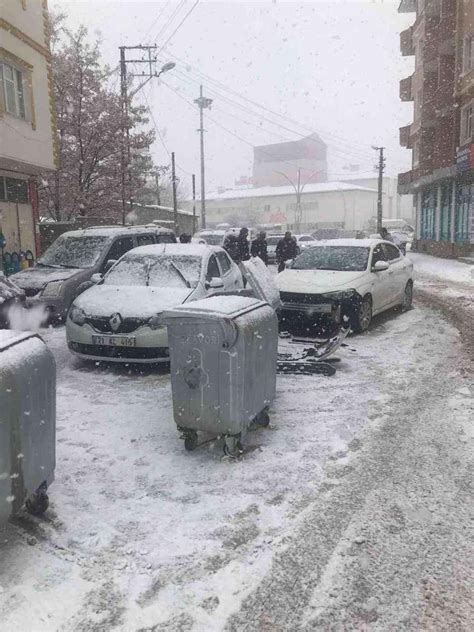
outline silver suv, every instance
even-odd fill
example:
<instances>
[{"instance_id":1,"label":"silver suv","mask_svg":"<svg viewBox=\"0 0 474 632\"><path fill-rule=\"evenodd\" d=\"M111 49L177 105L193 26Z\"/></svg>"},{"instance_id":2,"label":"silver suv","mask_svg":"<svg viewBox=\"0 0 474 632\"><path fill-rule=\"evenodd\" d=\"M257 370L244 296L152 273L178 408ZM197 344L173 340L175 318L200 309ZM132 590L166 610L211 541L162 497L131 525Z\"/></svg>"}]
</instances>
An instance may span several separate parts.
<instances>
[{"instance_id":1,"label":"silver suv","mask_svg":"<svg viewBox=\"0 0 474 632\"><path fill-rule=\"evenodd\" d=\"M63 233L36 262L34 267L22 271L10 277L25 292L29 306L43 305L48 312L50 321L64 321L71 304L78 292L79 286L90 280L95 273L103 274L125 253L135 247L158 243L176 243L176 237L171 230L155 226L135 226L125 227L116 226L112 227L94 227Z\"/></svg>"}]
</instances>

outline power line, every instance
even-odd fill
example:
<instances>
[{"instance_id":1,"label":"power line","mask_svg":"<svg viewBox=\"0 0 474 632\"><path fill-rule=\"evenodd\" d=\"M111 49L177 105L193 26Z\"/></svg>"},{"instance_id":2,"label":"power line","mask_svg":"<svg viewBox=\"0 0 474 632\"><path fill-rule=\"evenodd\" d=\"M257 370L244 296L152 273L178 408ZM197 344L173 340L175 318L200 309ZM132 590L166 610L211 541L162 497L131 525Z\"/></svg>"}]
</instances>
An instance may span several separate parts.
<instances>
[{"instance_id":1,"label":"power line","mask_svg":"<svg viewBox=\"0 0 474 632\"><path fill-rule=\"evenodd\" d=\"M252 99L248 98L219 81L214 79L205 73L191 66L174 54L170 53L170 56L190 68L198 75L205 78L213 84L217 85L221 89L273 115L286 121L294 126L298 127L306 131L306 133L314 134L315 131L307 126L296 121L287 116L273 110ZM346 149L348 145L347 139L329 132L320 132L329 138L334 138L338 140L338 142L343 142ZM370 154L368 153L363 157L368 159ZM292 133L297 134L296 130L290 130ZM361 151L357 149L358 154L362 155ZM216 92L216 87L212 89ZM300 132L299 136L303 136ZM199 82L203 80L200 78Z\"/></svg>"},{"instance_id":2,"label":"power line","mask_svg":"<svg viewBox=\"0 0 474 632\"><path fill-rule=\"evenodd\" d=\"M267 123L283 130L291 134L294 137L290 139L284 137L280 137L288 141L293 141L295 135L309 140L316 143L319 142L294 129L289 128L271 119L265 117L261 114L256 112L247 106L243 105L216 91L215 87L210 89L213 93L221 99L249 114L252 114ZM338 148L335 141L330 141L328 144L334 152L345 156L350 155L359 160L370 161L369 154L359 150L349 149L347 141L336 141L342 148ZM174 74L183 80L188 82L199 83L196 79L189 78L183 72L178 70ZM292 121L293 125L298 125L296 122ZM314 129L310 132L314 133ZM173 54L171 56L176 58Z\"/></svg>"},{"instance_id":3,"label":"power line","mask_svg":"<svg viewBox=\"0 0 474 632\"><path fill-rule=\"evenodd\" d=\"M167 28L171 25L173 21L180 11L182 7L184 7L186 3L186 0L181 0L176 6L170 15L167 20L158 32L153 41L157 41L165 33Z\"/></svg>"},{"instance_id":4,"label":"power line","mask_svg":"<svg viewBox=\"0 0 474 632\"><path fill-rule=\"evenodd\" d=\"M144 41L152 31L155 26L163 15L166 9L170 2L170 0L166 0L168 1L164 3L164 5L158 13L157 17L155 19L152 23L143 37Z\"/></svg>"},{"instance_id":5,"label":"power line","mask_svg":"<svg viewBox=\"0 0 474 632\"><path fill-rule=\"evenodd\" d=\"M158 54L164 49L170 40L171 40L181 27L189 16L200 2L200 0L195 0L194 4L193 5L190 9L185 15L181 21L172 33L161 47L158 52Z\"/></svg>"},{"instance_id":6,"label":"power line","mask_svg":"<svg viewBox=\"0 0 474 632\"><path fill-rule=\"evenodd\" d=\"M142 92L143 96L146 103L146 108L149 113L155 130L161 143L167 154L170 159L171 157L171 153L168 148L160 131L153 114L152 110L145 92ZM188 175L192 175L193 174L182 167L177 163L176 164L177 168L184 173Z\"/></svg>"}]
</instances>

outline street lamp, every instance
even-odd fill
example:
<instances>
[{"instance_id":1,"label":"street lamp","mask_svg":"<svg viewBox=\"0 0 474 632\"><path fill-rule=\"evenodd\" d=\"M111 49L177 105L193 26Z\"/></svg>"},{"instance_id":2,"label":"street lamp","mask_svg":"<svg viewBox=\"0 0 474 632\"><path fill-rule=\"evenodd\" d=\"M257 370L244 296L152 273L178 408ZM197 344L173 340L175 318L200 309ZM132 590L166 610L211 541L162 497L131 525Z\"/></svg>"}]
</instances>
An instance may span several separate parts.
<instances>
[{"instance_id":1,"label":"street lamp","mask_svg":"<svg viewBox=\"0 0 474 632\"><path fill-rule=\"evenodd\" d=\"M298 168L297 175L297 182L295 183L291 180L289 176L283 172L275 171L275 173L281 175L288 181L295 191L296 196L295 219L296 230L299 232L302 218L302 212L301 197L305 187L309 182L313 176L323 172L321 171L315 171L311 172L306 181L301 185L301 168Z\"/></svg>"},{"instance_id":2,"label":"street lamp","mask_svg":"<svg viewBox=\"0 0 474 632\"><path fill-rule=\"evenodd\" d=\"M168 62L164 64L161 69L157 76L159 77L160 75L173 69L177 65L173 62Z\"/></svg>"}]
</instances>

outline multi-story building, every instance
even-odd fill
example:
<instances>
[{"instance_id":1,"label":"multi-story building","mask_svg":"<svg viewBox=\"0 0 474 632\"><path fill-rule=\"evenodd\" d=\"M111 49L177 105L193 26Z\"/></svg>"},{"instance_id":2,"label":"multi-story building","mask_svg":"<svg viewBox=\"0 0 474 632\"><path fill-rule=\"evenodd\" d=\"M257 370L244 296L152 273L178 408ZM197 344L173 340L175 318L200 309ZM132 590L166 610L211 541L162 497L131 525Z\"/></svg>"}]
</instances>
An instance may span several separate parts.
<instances>
[{"instance_id":1,"label":"multi-story building","mask_svg":"<svg viewBox=\"0 0 474 632\"><path fill-rule=\"evenodd\" d=\"M327 181L327 146L316 133L299 140L254 147L253 177L252 181L253 187L276 186L287 185L289 180L296 184L299 176L301 182L307 182L314 183Z\"/></svg>"},{"instance_id":2,"label":"multi-story building","mask_svg":"<svg viewBox=\"0 0 474 632\"><path fill-rule=\"evenodd\" d=\"M416 249L444 256L468 255L474 247L474 54L474 0L402 0L398 11L417 13L414 24L401 33L401 55L415 55L415 72L400 82L400 100L414 102L414 121L400 130L400 144L412 150L412 170L399 175L399 192L414 194L416 210Z\"/></svg>"},{"instance_id":3,"label":"multi-story building","mask_svg":"<svg viewBox=\"0 0 474 632\"><path fill-rule=\"evenodd\" d=\"M47 0L9 0L1 3L0 30L0 231L3 235L3 250L10 253L30 250L35 257L39 248L39 232L37 226L39 218L36 178L38 174L54 170L56 165L55 134L55 114L52 89L51 57L49 47Z\"/></svg>"}]
</instances>

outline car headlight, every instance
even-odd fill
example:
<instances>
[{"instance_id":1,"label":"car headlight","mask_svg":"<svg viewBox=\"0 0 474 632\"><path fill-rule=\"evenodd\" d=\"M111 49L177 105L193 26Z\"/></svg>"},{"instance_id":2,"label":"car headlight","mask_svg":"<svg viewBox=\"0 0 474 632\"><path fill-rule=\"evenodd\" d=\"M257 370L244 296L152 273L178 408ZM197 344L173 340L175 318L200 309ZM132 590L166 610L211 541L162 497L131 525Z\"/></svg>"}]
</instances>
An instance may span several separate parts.
<instances>
[{"instance_id":1,"label":"car headlight","mask_svg":"<svg viewBox=\"0 0 474 632\"><path fill-rule=\"evenodd\" d=\"M162 319L161 314L157 314L153 316L148 320L148 326L153 330L163 329L165 326L162 321Z\"/></svg>"},{"instance_id":2,"label":"car headlight","mask_svg":"<svg viewBox=\"0 0 474 632\"><path fill-rule=\"evenodd\" d=\"M55 297L59 295L63 285L63 281L52 281L47 283L42 292L42 297Z\"/></svg>"},{"instance_id":3,"label":"car headlight","mask_svg":"<svg viewBox=\"0 0 474 632\"><path fill-rule=\"evenodd\" d=\"M356 293L356 289L347 289L349 290L344 290L340 291L325 293L320 296L333 300L340 300L349 299L353 297Z\"/></svg>"},{"instance_id":4,"label":"car headlight","mask_svg":"<svg viewBox=\"0 0 474 632\"><path fill-rule=\"evenodd\" d=\"M80 308L75 306L72 306L69 312L69 317L71 321L80 326L84 324L86 319L86 315L84 311Z\"/></svg>"}]
</instances>

